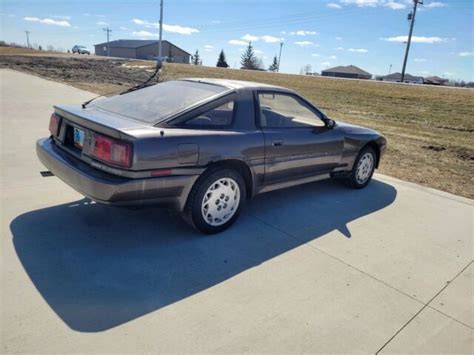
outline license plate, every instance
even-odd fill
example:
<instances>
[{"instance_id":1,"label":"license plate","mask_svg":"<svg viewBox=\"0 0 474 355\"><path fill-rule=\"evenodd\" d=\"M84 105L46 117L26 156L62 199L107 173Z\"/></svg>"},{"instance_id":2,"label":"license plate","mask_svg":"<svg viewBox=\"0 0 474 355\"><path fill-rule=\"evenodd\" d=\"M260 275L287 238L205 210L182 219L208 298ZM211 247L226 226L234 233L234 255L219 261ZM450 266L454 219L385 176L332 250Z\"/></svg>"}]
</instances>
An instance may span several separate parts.
<instances>
[{"instance_id":1,"label":"license plate","mask_svg":"<svg viewBox=\"0 0 474 355\"><path fill-rule=\"evenodd\" d=\"M75 127L74 128L74 145L79 148L82 149L83 147L85 135L85 132L82 130Z\"/></svg>"}]
</instances>

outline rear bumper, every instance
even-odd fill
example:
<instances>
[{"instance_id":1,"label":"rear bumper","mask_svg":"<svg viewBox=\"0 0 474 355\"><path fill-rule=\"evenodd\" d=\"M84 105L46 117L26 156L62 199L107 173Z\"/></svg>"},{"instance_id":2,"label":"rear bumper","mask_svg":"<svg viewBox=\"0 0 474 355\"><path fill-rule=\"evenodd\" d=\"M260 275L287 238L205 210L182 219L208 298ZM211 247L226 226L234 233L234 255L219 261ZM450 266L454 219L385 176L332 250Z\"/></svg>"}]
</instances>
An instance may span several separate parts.
<instances>
[{"instance_id":1,"label":"rear bumper","mask_svg":"<svg viewBox=\"0 0 474 355\"><path fill-rule=\"evenodd\" d=\"M104 172L94 168L73 156L63 151L53 143L49 137L37 141L36 148L37 155L42 164L56 176L80 193L98 202L111 205L133 205L154 204L183 211L189 192L199 175L170 176L166 177L139 179L124 178Z\"/></svg>"}]
</instances>

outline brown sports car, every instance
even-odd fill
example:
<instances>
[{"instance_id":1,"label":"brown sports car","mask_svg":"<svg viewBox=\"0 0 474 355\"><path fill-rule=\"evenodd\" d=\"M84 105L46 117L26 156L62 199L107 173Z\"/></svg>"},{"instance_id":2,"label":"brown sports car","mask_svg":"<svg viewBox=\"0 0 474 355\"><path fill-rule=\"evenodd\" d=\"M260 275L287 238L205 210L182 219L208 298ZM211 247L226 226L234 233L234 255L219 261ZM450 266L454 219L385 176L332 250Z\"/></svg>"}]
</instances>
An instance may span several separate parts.
<instances>
[{"instance_id":1,"label":"brown sports car","mask_svg":"<svg viewBox=\"0 0 474 355\"><path fill-rule=\"evenodd\" d=\"M202 232L215 233L228 228L237 218L245 200L264 192L333 177L344 178L352 188L363 188L368 184L386 148L386 139L373 130L334 121L294 91L285 88L250 82L208 79L188 79L166 82L103 99L81 106L56 106L50 120L50 137L37 141L37 154L42 163L55 175L81 193L97 202L114 205L133 205L156 204L182 211L186 221Z\"/></svg>"}]
</instances>

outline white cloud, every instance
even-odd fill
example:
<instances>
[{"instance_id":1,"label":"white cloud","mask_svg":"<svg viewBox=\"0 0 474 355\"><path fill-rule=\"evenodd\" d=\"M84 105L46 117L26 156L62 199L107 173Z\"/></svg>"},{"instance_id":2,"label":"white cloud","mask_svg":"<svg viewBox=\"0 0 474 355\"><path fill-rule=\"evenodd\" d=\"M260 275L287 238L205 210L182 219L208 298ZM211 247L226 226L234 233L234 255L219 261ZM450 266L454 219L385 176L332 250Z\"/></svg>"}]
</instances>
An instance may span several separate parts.
<instances>
[{"instance_id":1,"label":"white cloud","mask_svg":"<svg viewBox=\"0 0 474 355\"><path fill-rule=\"evenodd\" d=\"M337 59L337 56L333 55L332 55L327 58L329 59Z\"/></svg>"},{"instance_id":2,"label":"white cloud","mask_svg":"<svg viewBox=\"0 0 474 355\"><path fill-rule=\"evenodd\" d=\"M214 49L214 46L210 45L205 45L204 48L209 49Z\"/></svg>"},{"instance_id":3,"label":"white cloud","mask_svg":"<svg viewBox=\"0 0 474 355\"><path fill-rule=\"evenodd\" d=\"M313 42L309 41L297 41L293 43L295 44L302 47L307 46L314 46L315 44Z\"/></svg>"},{"instance_id":4,"label":"white cloud","mask_svg":"<svg viewBox=\"0 0 474 355\"><path fill-rule=\"evenodd\" d=\"M71 16L55 15L57 16L51 16L54 18L64 20L70 20L71 18Z\"/></svg>"},{"instance_id":5,"label":"white cloud","mask_svg":"<svg viewBox=\"0 0 474 355\"><path fill-rule=\"evenodd\" d=\"M342 6L336 3L329 3L326 5L328 8L337 9L342 9Z\"/></svg>"},{"instance_id":6,"label":"white cloud","mask_svg":"<svg viewBox=\"0 0 474 355\"><path fill-rule=\"evenodd\" d=\"M440 2L434 1L436 2L431 2L427 4L424 5L423 8L438 8L445 7L448 5L442 2Z\"/></svg>"},{"instance_id":7,"label":"white cloud","mask_svg":"<svg viewBox=\"0 0 474 355\"><path fill-rule=\"evenodd\" d=\"M334 50L340 51L344 50L344 47L338 47L334 48Z\"/></svg>"},{"instance_id":8,"label":"white cloud","mask_svg":"<svg viewBox=\"0 0 474 355\"><path fill-rule=\"evenodd\" d=\"M187 27L176 25L171 25L163 24L163 29L165 32L176 33L185 35L189 35L193 33L199 33L199 30L195 28Z\"/></svg>"},{"instance_id":9,"label":"white cloud","mask_svg":"<svg viewBox=\"0 0 474 355\"><path fill-rule=\"evenodd\" d=\"M42 19L37 17L24 17L23 20L31 22L35 22L47 25L54 25L64 27L70 27L71 25L68 21L64 20L55 20L47 18Z\"/></svg>"},{"instance_id":10,"label":"white cloud","mask_svg":"<svg viewBox=\"0 0 474 355\"><path fill-rule=\"evenodd\" d=\"M350 52L363 53L367 53L368 51L367 49L361 48L349 48L348 51Z\"/></svg>"},{"instance_id":11,"label":"white cloud","mask_svg":"<svg viewBox=\"0 0 474 355\"><path fill-rule=\"evenodd\" d=\"M103 21L100 21L95 24L100 25L105 25L103 26L110 25L108 23Z\"/></svg>"},{"instance_id":12,"label":"white cloud","mask_svg":"<svg viewBox=\"0 0 474 355\"><path fill-rule=\"evenodd\" d=\"M327 67L331 65L331 63L329 62L324 62L320 64L323 65L321 66Z\"/></svg>"},{"instance_id":13,"label":"white cloud","mask_svg":"<svg viewBox=\"0 0 474 355\"><path fill-rule=\"evenodd\" d=\"M315 31L311 31L299 30L297 31L290 32L290 35L304 36L309 35L315 35L319 33Z\"/></svg>"},{"instance_id":14,"label":"white cloud","mask_svg":"<svg viewBox=\"0 0 474 355\"><path fill-rule=\"evenodd\" d=\"M245 34L247 35L242 36L241 39L247 41L247 42L258 41L259 39L259 37L249 34Z\"/></svg>"},{"instance_id":15,"label":"white cloud","mask_svg":"<svg viewBox=\"0 0 474 355\"><path fill-rule=\"evenodd\" d=\"M449 77L454 77L456 74L452 72L446 72L442 74L444 75L442 76Z\"/></svg>"},{"instance_id":16,"label":"white cloud","mask_svg":"<svg viewBox=\"0 0 474 355\"><path fill-rule=\"evenodd\" d=\"M427 60L423 58L416 58L415 57L414 62L423 63L421 62L426 62Z\"/></svg>"},{"instance_id":17,"label":"white cloud","mask_svg":"<svg viewBox=\"0 0 474 355\"><path fill-rule=\"evenodd\" d=\"M313 53L312 56L315 57L320 57L322 56L316 53Z\"/></svg>"},{"instance_id":18,"label":"white cloud","mask_svg":"<svg viewBox=\"0 0 474 355\"><path fill-rule=\"evenodd\" d=\"M448 39L444 38L436 37L412 36L412 37L412 42L415 43L424 43L431 44L444 42ZM403 43L408 41L408 36L402 36L397 36L385 38L381 39L390 42L394 42Z\"/></svg>"},{"instance_id":19,"label":"white cloud","mask_svg":"<svg viewBox=\"0 0 474 355\"><path fill-rule=\"evenodd\" d=\"M122 26L120 26L119 29L125 31L131 30L129 28Z\"/></svg>"},{"instance_id":20,"label":"white cloud","mask_svg":"<svg viewBox=\"0 0 474 355\"><path fill-rule=\"evenodd\" d=\"M360 7L376 7L381 6L389 8L393 10L397 10L406 9L409 5L411 6L413 2L410 0L341 0L340 2L345 5L354 5ZM424 6L430 8L438 7L442 7L446 6L446 4L436 1ZM331 3L326 5L328 7L339 8L331 4L338 5L338 4Z\"/></svg>"},{"instance_id":21,"label":"white cloud","mask_svg":"<svg viewBox=\"0 0 474 355\"><path fill-rule=\"evenodd\" d=\"M189 35L195 33L199 33L199 30L195 28L188 27L177 25L175 25L163 24L163 29L165 32L176 33L185 35ZM143 26L146 28L159 28L159 23L154 23L139 19L133 19L132 22L137 25Z\"/></svg>"},{"instance_id":22,"label":"white cloud","mask_svg":"<svg viewBox=\"0 0 474 355\"><path fill-rule=\"evenodd\" d=\"M474 56L474 52L464 51L466 52L461 52L460 51L459 56L463 57L467 57Z\"/></svg>"},{"instance_id":23,"label":"white cloud","mask_svg":"<svg viewBox=\"0 0 474 355\"><path fill-rule=\"evenodd\" d=\"M151 23L148 22L140 19L133 19L132 22L138 25L141 25L147 27L154 27L155 24Z\"/></svg>"},{"instance_id":24,"label":"white cloud","mask_svg":"<svg viewBox=\"0 0 474 355\"><path fill-rule=\"evenodd\" d=\"M223 21L219 20L211 20L211 23L214 24L219 24Z\"/></svg>"},{"instance_id":25,"label":"white cloud","mask_svg":"<svg viewBox=\"0 0 474 355\"><path fill-rule=\"evenodd\" d=\"M253 51L257 54L263 54L264 52L262 50L256 49Z\"/></svg>"},{"instance_id":26,"label":"white cloud","mask_svg":"<svg viewBox=\"0 0 474 355\"><path fill-rule=\"evenodd\" d=\"M390 1L384 3L383 6L387 7L393 10L397 10L404 9L408 6L406 4L393 1L390 0Z\"/></svg>"},{"instance_id":27,"label":"white cloud","mask_svg":"<svg viewBox=\"0 0 474 355\"><path fill-rule=\"evenodd\" d=\"M237 40L233 39L235 40L230 40L228 43L232 45L239 45L244 46L248 45L248 42L246 42L241 40Z\"/></svg>"},{"instance_id":28,"label":"white cloud","mask_svg":"<svg viewBox=\"0 0 474 355\"><path fill-rule=\"evenodd\" d=\"M336 37L336 40L342 40L344 38L340 37Z\"/></svg>"},{"instance_id":29,"label":"white cloud","mask_svg":"<svg viewBox=\"0 0 474 355\"><path fill-rule=\"evenodd\" d=\"M265 36L261 36L260 39L267 43L275 43L283 41L283 38L278 38L273 36L267 35L263 35Z\"/></svg>"},{"instance_id":30,"label":"white cloud","mask_svg":"<svg viewBox=\"0 0 474 355\"><path fill-rule=\"evenodd\" d=\"M346 4L351 4L355 5L359 7L374 7L378 5L379 1L380 0L341 0L341 3Z\"/></svg>"},{"instance_id":31,"label":"white cloud","mask_svg":"<svg viewBox=\"0 0 474 355\"><path fill-rule=\"evenodd\" d=\"M153 33L146 31L136 31L132 32L132 35L136 37L143 38L159 37L159 34L157 33Z\"/></svg>"}]
</instances>

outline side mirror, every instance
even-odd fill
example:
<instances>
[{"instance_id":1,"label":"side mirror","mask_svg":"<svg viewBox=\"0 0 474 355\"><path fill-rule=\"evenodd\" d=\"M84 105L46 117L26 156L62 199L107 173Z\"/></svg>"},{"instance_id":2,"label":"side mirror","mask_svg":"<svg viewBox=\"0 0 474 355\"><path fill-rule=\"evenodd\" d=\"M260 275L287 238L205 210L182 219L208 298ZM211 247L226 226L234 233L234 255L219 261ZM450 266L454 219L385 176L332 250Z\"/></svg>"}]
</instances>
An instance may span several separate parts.
<instances>
[{"instance_id":1,"label":"side mirror","mask_svg":"<svg viewBox=\"0 0 474 355\"><path fill-rule=\"evenodd\" d=\"M328 118L325 120L326 126L327 128L332 129L336 126L336 122L333 120Z\"/></svg>"}]
</instances>

